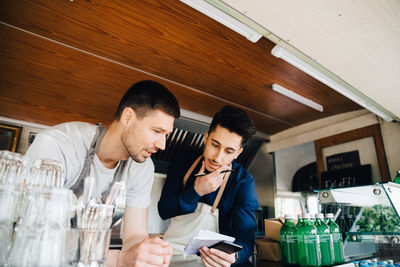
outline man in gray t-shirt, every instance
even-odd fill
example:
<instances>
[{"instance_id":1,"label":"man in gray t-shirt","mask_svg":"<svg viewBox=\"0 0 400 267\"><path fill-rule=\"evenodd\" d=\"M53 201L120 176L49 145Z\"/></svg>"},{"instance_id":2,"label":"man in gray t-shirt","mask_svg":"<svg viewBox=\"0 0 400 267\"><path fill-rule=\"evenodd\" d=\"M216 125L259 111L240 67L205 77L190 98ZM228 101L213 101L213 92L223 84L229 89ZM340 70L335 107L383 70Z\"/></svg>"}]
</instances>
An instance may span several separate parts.
<instances>
[{"instance_id":1,"label":"man in gray t-shirt","mask_svg":"<svg viewBox=\"0 0 400 267\"><path fill-rule=\"evenodd\" d=\"M150 203L150 196L154 173L154 166L150 157L156 151L165 149L166 135L172 132L174 119L180 116L179 106L175 97L162 85L153 81L143 81L132 85L120 101L114 120L108 128L97 126L82 122L70 122L54 126L38 134L26 155L28 161L32 162L36 159L54 159L60 161L65 168L64 186L71 189L78 195L82 193L83 177L92 176L96 178L95 194L100 195L108 190L113 181L120 180L125 182L127 190L127 198L124 218L123 243L124 248L119 257L119 266L133 266L147 264L159 266L168 266L173 251L168 243L158 238L148 238L147 227L147 208Z\"/></svg>"}]
</instances>

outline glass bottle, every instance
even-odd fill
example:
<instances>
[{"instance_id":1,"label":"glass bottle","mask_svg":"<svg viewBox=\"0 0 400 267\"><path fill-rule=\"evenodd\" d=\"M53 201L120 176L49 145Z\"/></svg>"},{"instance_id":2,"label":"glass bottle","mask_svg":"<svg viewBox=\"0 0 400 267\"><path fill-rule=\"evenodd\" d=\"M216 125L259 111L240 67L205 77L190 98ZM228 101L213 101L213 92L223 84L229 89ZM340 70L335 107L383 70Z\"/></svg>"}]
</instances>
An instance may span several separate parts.
<instances>
[{"instance_id":1,"label":"glass bottle","mask_svg":"<svg viewBox=\"0 0 400 267\"><path fill-rule=\"evenodd\" d=\"M310 221L314 224L315 224L316 218L316 214L310 214Z\"/></svg>"},{"instance_id":2,"label":"glass bottle","mask_svg":"<svg viewBox=\"0 0 400 267\"><path fill-rule=\"evenodd\" d=\"M303 223L302 214L298 214L297 216L298 220L296 227L299 228L301 226L302 226Z\"/></svg>"},{"instance_id":3,"label":"glass bottle","mask_svg":"<svg viewBox=\"0 0 400 267\"><path fill-rule=\"evenodd\" d=\"M286 216L285 214L285 222L280 231L280 241L282 261L285 267L286 266L292 266L297 264L298 262L297 251L297 246L296 242L297 238L296 231L297 233L297 228L293 220L294 219L292 215L287 214Z\"/></svg>"},{"instance_id":4,"label":"glass bottle","mask_svg":"<svg viewBox=\"0 0 400 267\"><path fill-rule=\"evenodd\" d=\"M300 266L315 267L321 266L321 254L319 248L319 244L318 240L317 229L314 225L310 219L310 214L303 214L303 224L298 228L297 235L298 240L297 241L298 248L299 262Z\"/></svg>"},{"instance_id":5,"label":"glass bottle","mask_svg":"<svg viewBox=\"0 0 400 267\"><path fill-rule=\"evenodd\" d=\"M319 244L321 255L321 262L322 266L330 266L334 264L335 263L334 258L334 251L333 244L330 233L330 229L328 225L324 222L324 216L321 212L316 215L316 219L315 226L316 226L319 239Z\"/></svg>"},{"instance_id":6,"label":"glass bottle","mask_svg":"<svg viewBox=\"0 0 400 267\"><path fill-rule=\"evenodd\" d=\"M334 250L335 260L335 264L339 264L344 263L344 250L343 245L342 234L340 229L338 225L333 221L333 217L334 217L332 213L328 213L327 215L326 213L326 222L329 227L330 227L330 231L332 236Z\"/></svg>"},{"instance_id":7,"label":"glass bottle","mask_svg":"<svg viewBox=\"0 0 400 267\"><path fill-rule=\"evenodd\" d=\"M300 259L305 257L305 255L303 255L299 254L299 240L301 233L300 234L300 229L303 225L303 215L301 214L299 214L297 215L298 221L296 225L297 229L295 233L296 237L296 242L297 252L298 262L299 262L303 259Z\"/></svg>"},{"instance_id":8,"label":"glass bottle","mask_svg":"<svg viewBox=\"0 0 400 267\"><path fill-rule=\"evenodd\" d=\"M395 178L394 179L394 183L400 184L400 170L398 170Z\"/></svg>"}]
</instances>

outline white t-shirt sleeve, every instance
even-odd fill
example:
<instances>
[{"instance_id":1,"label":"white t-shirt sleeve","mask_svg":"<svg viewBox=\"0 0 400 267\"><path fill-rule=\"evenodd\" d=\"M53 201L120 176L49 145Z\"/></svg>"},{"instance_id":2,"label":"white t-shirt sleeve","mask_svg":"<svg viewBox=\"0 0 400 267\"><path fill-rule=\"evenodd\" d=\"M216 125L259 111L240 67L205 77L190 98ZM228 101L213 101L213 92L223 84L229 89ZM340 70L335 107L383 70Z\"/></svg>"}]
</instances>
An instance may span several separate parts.
<instances>
[{"instance_id":1,"label":"white t-shirt sleeve","mask_svg":"<svg viewBox=\"0 0 400 267\"><path fill-rule=\"evenodd\" d=\"M61 178L65 179L66 173L66 161L63 150L60 145L53 137L46 134L39 133L36 137L34 141L29 148L25 156L27 160L27 166L32 166L33 162L38 159L47 159L56 160L60 162L64 169L63 177Z\"/></svg>"},{"instance_id":2,"label":"white t-shirt sleeve","mask_svg":"<svg viewBox=\"0 0 400 267\"><path fill-rule=\"evenodd\" d=\"M131 207L138 208L146 208L150 205L151 201L151 192L154 179L154 166L152 161L149 157L145 162L141 163L137 163L130 160L129 167L124 170L124 175L127 175L126 184L127 190L127 194L126 205Z\"/></svg>"},{"instance_id":3,"label":"white t-shirt sleeve","mask_svg":"<svg viewBox=\"0 0 400 267\"><path fill-rule=\"evenodd\" d=\"M64 187L69 188L74 184L78 177L81 169L83 165L86 154L85 149L82 144L81 151L76 151L72 142L68 136L56 129L49 129L51 130L46 130L38 134L25 155L27 159L28 166L31 166L36 159L50 159L59 161L64 168L64 173L62 177L64 181Z\"/></svg>"}]
</instances>

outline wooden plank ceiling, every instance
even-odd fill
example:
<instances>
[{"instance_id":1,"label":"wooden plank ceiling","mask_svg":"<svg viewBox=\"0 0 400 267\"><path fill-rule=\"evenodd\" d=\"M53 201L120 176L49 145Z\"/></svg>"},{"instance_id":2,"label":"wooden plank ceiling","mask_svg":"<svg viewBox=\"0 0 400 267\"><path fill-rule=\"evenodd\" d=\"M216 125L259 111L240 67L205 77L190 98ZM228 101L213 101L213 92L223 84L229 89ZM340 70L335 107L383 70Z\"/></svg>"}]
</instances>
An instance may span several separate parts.
<instances>
[{"instance_id":1,"label":"wooden plank ceiling","mask_svg":"<svg viewBox=\"0 0 400 267\"><path fill-rule=\"evenodd\" d=\"M157 80L169 88L178 99L181 108L210 117L223 106L229 104L244 108L255 122L258 131L268 134L273 134L297 125L325 117L362 108L361 107L283 61L272 56L270 52L275 45L265 38L253 43L213 20L178 1L91 1L75 0L41 1L3 0L0 4L0 116L50 125L73 120L110 123L119 99L132 83L145 79ZM275 82L317 102L324 106L324 112L316 111L272 91L271 86Z\"/></svg>"}]
</instances>

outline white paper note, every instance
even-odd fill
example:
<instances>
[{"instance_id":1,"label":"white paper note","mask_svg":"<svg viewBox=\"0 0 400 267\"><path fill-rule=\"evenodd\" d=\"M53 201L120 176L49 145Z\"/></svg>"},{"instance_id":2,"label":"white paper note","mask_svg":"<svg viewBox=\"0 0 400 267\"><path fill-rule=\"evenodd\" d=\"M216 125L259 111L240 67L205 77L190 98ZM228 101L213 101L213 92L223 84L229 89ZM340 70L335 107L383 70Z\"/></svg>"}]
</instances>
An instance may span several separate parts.
<instances>
[{"instance_id":1,"label":"white paper note","mask_svg":"<svg viewBox=\"0 0 400 267\"><path fill-rule=\"evenodd\" d=\"M189 241L185 248L184 252L184 256L196 254L200 248L204 246L209 247L221 241L228 241L232 242L236 239L233 237L217 233L206 230L200 230L198 234Z\"/></svg>"}]
</instances>

